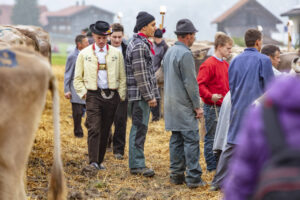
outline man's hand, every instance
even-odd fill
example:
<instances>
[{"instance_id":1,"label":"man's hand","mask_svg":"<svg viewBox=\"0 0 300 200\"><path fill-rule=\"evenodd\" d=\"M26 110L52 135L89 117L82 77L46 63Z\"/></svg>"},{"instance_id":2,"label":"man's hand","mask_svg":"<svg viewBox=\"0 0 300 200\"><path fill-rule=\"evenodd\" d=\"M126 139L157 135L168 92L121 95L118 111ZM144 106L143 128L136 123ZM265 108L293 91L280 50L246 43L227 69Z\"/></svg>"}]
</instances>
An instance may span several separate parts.
<instances>
[{"instance_id":1,"label":"man's hand","mask_svg":"<svg viewBox=\"0 0 300 200\"><path fill-rule=\"evenodd\" d=\"M156 107L157 106L157 102L155 98L153 99L152 99L148 101L148 105L151 107Z\"/></svg>"},{"instance_id":2,"label":"man's hand","mask_svg":"<svg viewBox=\"0 0 300 200\"><path fill-rule=\"evenodd\" d=\"M213 94L211 100L216 103L218 101L222 98L224 97L220 94Z\"/></svg>"},{"instance_id":3,"label":"man's hand","mask_svg":"<svg viewBox=\"0 0 300 200\"><path fill-rule=\"evenodd\" d=\"M64 95L66 99L70 99L71 97L71 92L68 92L64 94Z\"/></svg>"},{"instance_id":4,"label":"man's hand","mask_svg":"<svg viewBox=\"0 0 300 200\"><path fill-rule=\"evenodd\" d=\"M201 108L197 108L193 110L196 112L196 116L194 116L198 119L202 117L203 117L203 109Z\"/></svg>"}]
</instances>

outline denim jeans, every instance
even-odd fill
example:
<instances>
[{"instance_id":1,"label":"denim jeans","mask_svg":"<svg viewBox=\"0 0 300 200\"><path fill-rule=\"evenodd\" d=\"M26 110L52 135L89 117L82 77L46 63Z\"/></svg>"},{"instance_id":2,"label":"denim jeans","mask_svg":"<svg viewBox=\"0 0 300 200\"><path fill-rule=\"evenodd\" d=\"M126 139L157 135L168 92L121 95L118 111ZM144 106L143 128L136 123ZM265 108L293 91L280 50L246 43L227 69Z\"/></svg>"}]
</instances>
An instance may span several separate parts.
<instances>
[{"instance_id":1,"label":"denim jeans","mask_svg":"<svg viewBox=\"0 0 300 200\"><path fill-rule=\"evenodd\" d=\"M199 130L195 131L172 131L172 135L170 139L170 145L169 143L170 153L170 169L171 173L170 178L176 178L184 175L185 170L186 172L185 181L188 183L199 183L201 180L202 171L199 162L200 153L199 144Z\"/></svg>"},{"instance_id":2,"label":"denim jeans","mask_svg":"<svg viewBox=\"0 0 300 200\"><path fill-rule=\"evenodd\" d=\"M140 101L135 101L128 103L130 104L129 106L131 110L132 120L132 124L129 139L129 168L141 168L146 167L145 162L144 149L144 145L148 128L149 117L150 113L150 107L149 107L147 102L143 100L138 100Z\"/></svg>"},{"instance_id":3,"label":"denim jeans","mask_svg":"<svg viewBox=\"0 0 300 200\"><path fill-rule=\"evenodd\" d=\"M204 112L205 124L206 134L204 140L204 154L208 171L211 171L216 169L217 165L217 159L213 152L213 146L215 135L217 123L216 112L215 107L212 105L204 104L204 108L203 106ZM220 108L219 106L216 106L217 111L219 114Z\"/></svg>"}]
</instances>

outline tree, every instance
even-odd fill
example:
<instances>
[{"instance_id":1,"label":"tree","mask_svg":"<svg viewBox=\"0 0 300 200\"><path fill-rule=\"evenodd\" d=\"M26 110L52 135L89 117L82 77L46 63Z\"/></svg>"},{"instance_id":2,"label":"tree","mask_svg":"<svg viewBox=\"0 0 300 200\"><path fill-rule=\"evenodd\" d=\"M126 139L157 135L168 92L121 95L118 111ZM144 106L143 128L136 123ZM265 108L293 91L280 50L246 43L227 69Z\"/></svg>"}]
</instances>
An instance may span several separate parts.
<instances>
[{"instance_id":1,"label":"tree","mask_svg":"<svg viewBox=\"0 0 300 200\"><path fill-rule=\"evenodd\" d=\"M40 14L40 9L39 11L37 0L16 0L16 2L13 8L11 19L13 24L30 25L34 25L39 26L40 24L39 20Z\"/></svg>"}]
</instances>

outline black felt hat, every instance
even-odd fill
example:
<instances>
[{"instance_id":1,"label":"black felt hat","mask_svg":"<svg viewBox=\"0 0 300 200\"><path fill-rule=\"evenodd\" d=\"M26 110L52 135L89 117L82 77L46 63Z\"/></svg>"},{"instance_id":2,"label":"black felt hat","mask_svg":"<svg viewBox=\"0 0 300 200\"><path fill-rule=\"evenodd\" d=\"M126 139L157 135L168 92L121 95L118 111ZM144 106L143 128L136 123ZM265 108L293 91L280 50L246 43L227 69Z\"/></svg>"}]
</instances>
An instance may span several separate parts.
<instances>
[{"instance_id":1,"label":"black felt hat","mask_svg":"<svg viewBox=\"0 0 300 200\"><path fill-rule=\"evenodd\" d=\"M111 33L110 27L108 23L104 21L98 21L94 24L91 24L89 28L90 29L92 33L99 35L110 35Z\"/></svg>"},{"instance_id":2,"label":"black felt hat","mask_svg":"<svg viewBox=\"0 0 300 200\"><path fill-rule=\"evenodd\" d=\"M148 25L150 23L155 20L154 16L146 12L142 11L140 12L139 12L136 18L136 24L134 30L135 34L136 33L144 27Z\"/></svg>"},{"instance_id":3,"label":"black felt hat","mask_svg":"<svg viewBox=\"0 0 300 200\"><path fill-rule=\"evenodd\" d=\"M192 22L188 19L182 19L177 22L175 34L179 35L183 34L194 33L199 31L194 27L194 26Z\"/></svg>"}]
</instances>

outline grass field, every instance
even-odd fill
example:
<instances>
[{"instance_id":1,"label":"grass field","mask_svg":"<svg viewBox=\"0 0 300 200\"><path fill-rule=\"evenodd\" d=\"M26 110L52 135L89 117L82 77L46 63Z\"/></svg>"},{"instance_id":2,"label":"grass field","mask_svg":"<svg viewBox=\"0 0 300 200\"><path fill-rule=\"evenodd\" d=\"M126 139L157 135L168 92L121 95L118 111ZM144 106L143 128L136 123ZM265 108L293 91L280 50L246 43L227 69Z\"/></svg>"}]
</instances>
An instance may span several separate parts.
<instances>
[{"instance_id":1,"label":"grass field","mask_svg":"<svg viewBox=\"0 0 300 200\"><path fill-rule=\"evenodd\" d=\"M60 115L62 147L62 156L67 184L68 190L68 199L145 199L150 200L154 199L187 200L191 199L210 200L216 200L222 197L221 192L210 192L207 186L194 189L187 188L186 185L172 185L169 181L169 144L170 132L164 131L164 120L158 122L149 124L149 126L145 148L146 164L155 170L156 174L153 178L147 178L139 176L134 176L129 173L128 162L128 142L126 145L125 156L125 160L115 160L111 152L106 153L104 164L108 169L94 174L88 174L83 171L84 167L88 165L87 160L87 133L84 127L85 136L81 139L73 137L73 125L70 102L63 97L63 83L64 65L57 65L52 67L58 80L60 96ZM52 108L52 102L50 92L47 96L47 102L42 117L30 157L27 172L27 191L28 199L47 199L47 189L50 170L52 163L53 141ZM205 163L203 153L203 144L201 141L201 158L200 162L203 172L202 178L206 182L210 182L214 175L206 173ZM129 118L127 129L127 143L131 121ZM55 57L55 62L63 61Z\"/></svg>"}]
</instances>

